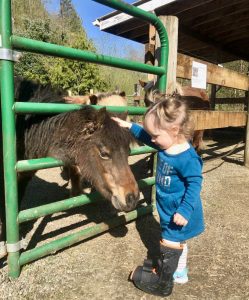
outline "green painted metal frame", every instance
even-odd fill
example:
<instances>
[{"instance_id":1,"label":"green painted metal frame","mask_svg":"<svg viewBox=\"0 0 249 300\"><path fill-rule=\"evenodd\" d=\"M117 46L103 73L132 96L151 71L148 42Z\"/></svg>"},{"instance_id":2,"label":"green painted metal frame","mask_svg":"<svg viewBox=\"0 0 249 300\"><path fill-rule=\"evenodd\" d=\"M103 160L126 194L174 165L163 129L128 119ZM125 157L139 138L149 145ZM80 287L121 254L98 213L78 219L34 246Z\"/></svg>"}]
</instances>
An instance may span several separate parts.
<instances>
[{"instance_id":1,"label":"green painted metal frame","mask_svg":"<svg viewBox=\"0 0 249 300\"><path fill-rule=\"evenodd\" d=\"M22 172L54 167L63 165L62 161L47 157L39 159L17 161L16 152L15 113L59 113L69 111L73 109L79 109L79 105L50 104L14 102L14 64L13 59L1 59L1 66L0 70L1 82L1 99L2 117L3 151L5 186L6 219L7 225L7 244L9 249L8 254L9 276L15 278L19 276L21 266L36 259L44 256L105 231L116 226L129 222L141 216L152 212L154 204L139 208L124 215L108 220L108 225L103 223L91 227L25 252L20 254L19 245L19 224L34 219L50 214L97 201L102 198L98 193L94 193L88 196L84 195L56 202L31 209L24 210L19 212L18 207L17 182L17 172ZM168 39L166 31L160 20L154 15L138 8L117 0L92 0L137 17L141 18L154 25L158 32L161 43L161 55L158 67L148 65L141 63L103 55L95 54L90 52L28 39L18 36L12 35L11 16L11 0L0 0L0 48L7 49L11 54L13 49L67 58L101 64L158 75L159 77L159 91L165 91L167 75L168 51ZM140 115L145 112L145 108L131 107L108 107L108 110L117 112L128 111L129 114ZM142 148L132 150L131 155L154 152L155 150L149 147L140 147ZM155 184L155 178L151 177L139 181L139 188ZM99 109L100 105L95 107Z\"/></svg>"}]
</instances>

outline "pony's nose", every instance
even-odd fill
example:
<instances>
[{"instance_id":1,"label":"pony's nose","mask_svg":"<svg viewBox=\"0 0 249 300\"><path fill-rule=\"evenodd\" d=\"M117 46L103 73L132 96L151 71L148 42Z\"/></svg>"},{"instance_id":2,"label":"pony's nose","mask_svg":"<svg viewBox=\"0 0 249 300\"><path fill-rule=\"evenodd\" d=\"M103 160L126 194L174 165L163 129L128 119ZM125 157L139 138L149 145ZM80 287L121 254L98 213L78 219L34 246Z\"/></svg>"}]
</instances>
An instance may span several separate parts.
<instances>
[{"instance_id":1,"label":"pony's nose","mask_svg":"<svg viewBox=\"0 0 249 300\"><path fill-rule=\"evenodd\" d=\"M128 208L130 209L135 208L135 207L137 203L137 197L133 194L135 193L130 193L126 195L126 203Z\"/></svg>"}]
</instances>

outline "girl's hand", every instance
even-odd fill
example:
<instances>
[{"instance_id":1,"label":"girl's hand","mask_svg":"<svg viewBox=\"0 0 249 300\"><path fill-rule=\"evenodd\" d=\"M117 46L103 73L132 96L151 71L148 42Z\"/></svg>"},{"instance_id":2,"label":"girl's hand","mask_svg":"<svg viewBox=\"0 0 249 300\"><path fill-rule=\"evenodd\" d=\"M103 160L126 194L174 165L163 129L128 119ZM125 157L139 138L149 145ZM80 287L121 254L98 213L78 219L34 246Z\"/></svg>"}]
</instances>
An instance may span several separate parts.
<instances>
[{"instance_id":1,"label":"girl's hand","mask_svg":"<svg viewBox=\"0 0 249 300\"><path fill-rule=\"evenodd\" d=\"M180 226L186 226L188 222L183 216L178 213L177 212L174 216L173 221L174 223Z\"/></svg>"},{"instance_id":2,"label":"girl's hand","mask_svg":"<svg viewBox=\"0 0 249 300\"><path fill-rule=\"evenodd\" d=\"M132 125L132 123L125 121L117 117L112 117L113 120L118 123L119 126L122 127L130 129Z\"/></svg>"}]
</instances>

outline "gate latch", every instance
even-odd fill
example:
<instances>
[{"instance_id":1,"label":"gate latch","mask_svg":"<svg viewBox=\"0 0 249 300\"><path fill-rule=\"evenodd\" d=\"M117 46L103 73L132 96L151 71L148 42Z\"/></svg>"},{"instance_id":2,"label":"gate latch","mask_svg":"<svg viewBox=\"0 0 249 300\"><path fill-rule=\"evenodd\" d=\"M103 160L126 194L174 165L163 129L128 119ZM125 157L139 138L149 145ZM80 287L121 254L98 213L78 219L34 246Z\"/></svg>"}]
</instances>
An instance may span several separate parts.
<instances>
[{"instance_id":1,"label":"gate latch","mask_svg":"<svg viewBox=\"0 0 249 300\"><path fill-rule=\"evenodd\" d=\"M0 48L0 60L5 60L17 62L19 61L22 55L22 53L17 51L15 51L11 49L4 48Z\"/></svg>"}]
</instances>

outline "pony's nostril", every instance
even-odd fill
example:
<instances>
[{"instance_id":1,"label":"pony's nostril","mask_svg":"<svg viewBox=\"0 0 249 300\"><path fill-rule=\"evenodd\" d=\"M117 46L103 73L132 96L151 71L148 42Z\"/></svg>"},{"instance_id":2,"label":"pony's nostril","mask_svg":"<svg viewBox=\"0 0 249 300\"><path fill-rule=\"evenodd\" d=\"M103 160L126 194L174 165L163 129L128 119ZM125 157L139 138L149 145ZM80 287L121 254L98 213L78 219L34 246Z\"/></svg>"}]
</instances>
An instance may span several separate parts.
<instances>
[{"instance_id":1,"label":"pony's nostril","mask_svg":"<svg viewBox=\"0 0 249 300\"><path fill-rule=\"evenodd\" d=\"M134 194L132 193L130 193L126 195L126 200L127 206L132 207L134 207L136 204L136 198Z\"/></svg>"}]
</instances>

